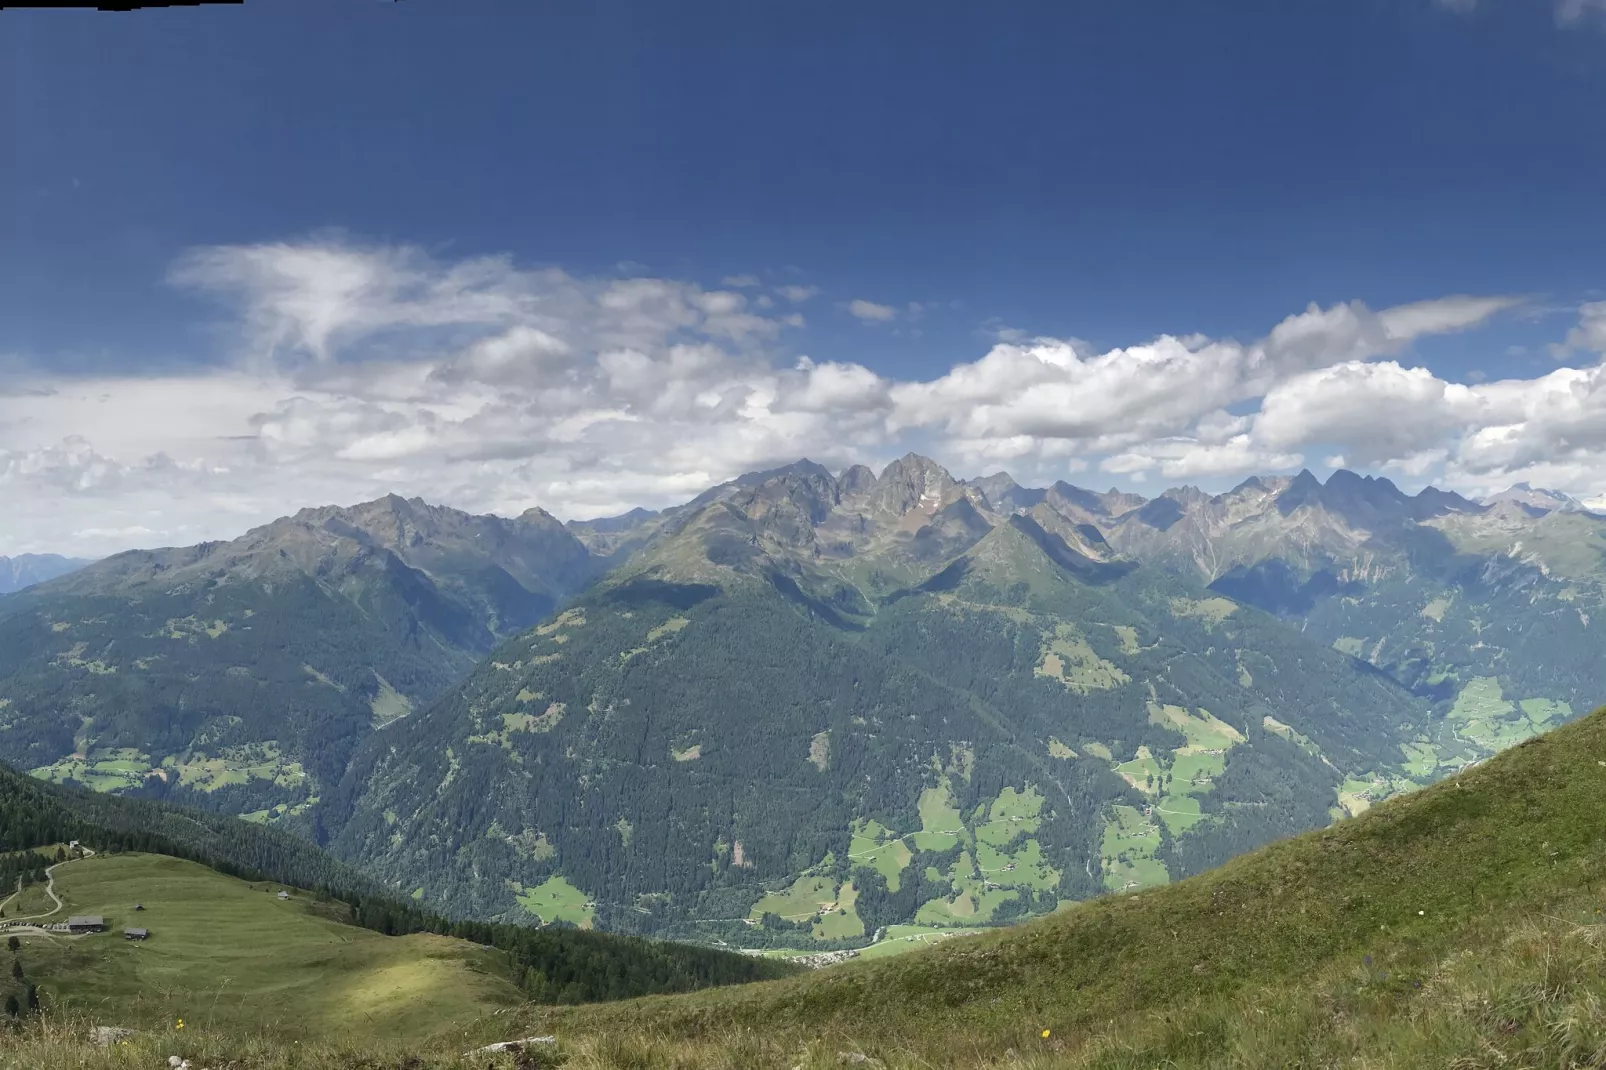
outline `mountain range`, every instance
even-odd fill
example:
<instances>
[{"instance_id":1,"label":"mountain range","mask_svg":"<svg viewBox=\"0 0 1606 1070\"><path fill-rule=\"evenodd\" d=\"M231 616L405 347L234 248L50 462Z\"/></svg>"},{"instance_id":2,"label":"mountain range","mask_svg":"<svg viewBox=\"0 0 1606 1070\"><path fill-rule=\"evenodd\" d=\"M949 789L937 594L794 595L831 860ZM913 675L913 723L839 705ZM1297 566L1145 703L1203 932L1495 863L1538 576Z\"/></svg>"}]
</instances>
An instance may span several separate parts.
<instances>
[{"instance_id":1,"label":"mountain range","mask_svg":"<svg viewBox=\"0 0 1606 1070\"><path fill-rule=\"evenodd\" d=\"M100 789L136 789L231 812L295 819L309 815L321 786L337 782L355 745L375 728L437 698L500 641L547 617L559 600L590 578L594 558L557 520L535 508L514 519L470 515L394 496L350 508L307 509L229 540L185 548L126 552L10 596L0 603L0 715L6 723L0 757L55 780L76 780Z\"/></svg>"},{"instance_id":2,"label":"mountain range","mask_svg":"<svg viewBox=\"0 0 1606 1070\"><path fill-rule=\"evenodd\" d=\"M1174 488L1153 499L1068 485L1026 489L1002 474L966 481L913 454L876 473L859 465L836 474L806 461L729 481L674 509L564 525L537 508L509 521L391 498L346 509L308 509L224 544L124 554L0 600L0 756L43 777L191 802L300 830L394 887L463 915L566 922L737 944L813 949L859 946L895 925L959 932L1101 893L1163 883L1434 780L1591 707L1606 690L1598 640L1606 521L1564 496L1520 486L1484 502L1347 473L1252 478L1224 495Z\"/></svg>"},{"instance_id":3,"label":"mountain range","mask_svg":"<svg viewBox=\"0 0 1606 1070\"><path fill-rule=\"evenodd\" d=\"M12 557L0 556L0 594L7 594L67 573L88 564L88 560L64 557L56 554L22 554Z\"/></svg>"}]
</instances>

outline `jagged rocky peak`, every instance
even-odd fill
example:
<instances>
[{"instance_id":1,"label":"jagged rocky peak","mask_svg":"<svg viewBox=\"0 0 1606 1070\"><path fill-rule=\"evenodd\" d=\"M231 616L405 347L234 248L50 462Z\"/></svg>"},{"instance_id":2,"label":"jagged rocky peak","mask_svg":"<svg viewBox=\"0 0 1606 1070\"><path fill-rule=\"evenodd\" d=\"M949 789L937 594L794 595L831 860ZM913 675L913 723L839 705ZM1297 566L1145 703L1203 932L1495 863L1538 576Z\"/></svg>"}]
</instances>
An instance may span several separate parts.
<instances>
[{"instance_id":1,"label":"jagged rocky peak","mask_svg":"<svg viewBox=\"0 0 1606 1070\"><path fill-rule=\"evenodd\" d=\"M1399 520L1414 514L1410 500L1393 482L1384 477L1362 476L1346 469L1339 469L1331 474L1319 497L1325 507L1353 522L1364 524Z\"/></svg>"},{"instance_id":2,"label":"jagged rocky peak","mask_svg":"<svg viewBox=\"0 0 1606 1070\"><path fill-rule=\"evenodd\" d=\"M373 500L346 506L329 505L302 509L290 518L267 525L270 530L282 525L289 526L300 525L320 528L339 535L349 536L359 533L382 542L399 545L448 525L471 519L469 515L446 507L433 506L419 498L408 499L392 493Z\"/></svg>"},{"instance_id":3,"label":"jagged rocky peak","mask_svg":"<svg viewBox=\"0 0 1606 1070\"><path fill-rule=\"evenodd\" d=\"M809 524L817 524L824 520L841 499L837 479L822 466L805 459L765 473L763 478L732 496L732 502L756 519L775 512L796 513L807 518Z\"/></svg>"},{"instance_id":4,"label":"jagged rocky peak","mask_svg":"<svg viewBox=\"0 0 1606 1070\"><path fill-rule=\"evenodd\" d=\"M961 495L961 487L948 471L931 459L911 453L887 465L877 480L871 499L871 506L901 516L914 512L929 516Z\"/></svg>"},{"instance_id":5,"label":"jagged rocky peak","mask_svg":"<svg viewBox=\"0 0 1606 1070\"><path fill-rule=\"evenodd\" d=\"M1259 500L1278 495L1286 491L1293 482L1290 477L1276 476L1252 476L1244 480L1225 495L1225 497L1243 500Z\"/></svg>"},{"instance_id":6,"label":"jagged rocky peak","mask_svg":"<svg viewBox=\"0 0 1606 1070\"><path fill-rule=\"evenodd\" d=\"M1470 500L1455 492L1445 491L1433 486L1427 486L1410 499L1412 504L1412 514L1415 519L1423 520L1449 513L1484 513L1489 507Z\"/></svg>"},{"instance_id":7,"label":"jagged rocky peak","mask_svg":"<svg viewBox=\"0 0 1606 1070\"><path fill-rule=\"evenodd\" d=\"M1213 496L1192 485L1186 485L1180 487L1170 488L1162 492L1161 497L1170 499L1182 506L1185 510L1203 505L1212 501Z\"/></svg>"},{"instance_id":8,"label":"jagged rocky peak","mask_svg":"<svg viewBox=\"0 0 1606 1070\"><path fill-rule=\"evenodd\" d=\"M1506 490L1481 500L1487 505L1496 505L1508 502L1547 512L1575 512L1586 511L1585 506L1577 499L1563 492L1544 488L1535 488L1525 481L1515 484Z\"/></svg>"},{"instance_id":9,"label":"jagged rocky peak","mask_svg":"<svg viewBox=\"0 0 1606 1070\"><path fill-rule=\"evenodd\" d=\"M1122 491L1112 487L1098 496L1112 517L1119 517L1127 513L1140 508L1149 500L1140 494Z\"/></svg>"},{"instance_id":10,"label":"jagged rocky peak","mask_svg":"<svg viewBox=\"0 0 1606 1070\"><path fill-rule=\"evenodd\" d=\"M1425 488L1415 496L1408 496L1386 477L1360 475L1347 469L1337 469L1324 485L1307 470L1302 471L1276 498L1277 509L1285 516L1304 506L1319 507L1349 523L1360 526L1423 520L1453 512L1482 512L1482 507L1457 494L1432 487Z\"/></svg>"},{"instance_id":11,"label":"jagged rocky peak","mask_svg":"<svg viewBox=\"0 0 1606 1070\"><path fill-rule=\"evenodd\" d=\"M1303 506L1321 504L1323 487L1320 480L1308 469L1302 469L1276 498L1276 507L1281 514L1286 516Z\"/></svg>"},{"instance_id":12,"label":"jagged rocky peak","mask_svg":"<svg viewBox=\"0 0 1606 1070\"><path fill-rule=\"evenodd\" d=\"M624 514L581 521L570 521L566 526L571 530L609 534L630 531L661 515L656 511L637 506Z\"/></svg>"},{"instance_id":13,"label":"jagged rocky peak","mask_svg":"<svg viewBox=\"0 0 1606 1070\"><path fill-rule=\"evenodd\" d=\"M530 506L521 513L514 521L518 524L550 530L555 529L567 530L564 524L552 514L540 506Z\"/></svg>"},{"instance_id":14,"label":"jagged rocky peak","mask_svg":"<svg viewBox=\"0 0 1606 1070\"><path fill-rule=\"evenodd\" d=\"M829 517L841 499L838 481L827 469L811 461L801 460L787 466L740 478L724 500L726 505L740 511L760 531L796 548L811 545L816 542L815 529Z\"/></svg>"},{"instance_id":15,"label":"jagged rocky peak","mask_svg":"<svg viewBox=\"0 0 1606 1070\"><path fill-rule=\"evenodd\" d=\"M1373 476L1362 476L1348 469L1337 469L1329 477L1324 489L1329 495L1338 494L1353 495L1375 503L1395 503L1405 501L1406 495L1387 477Z\"/></svg>"},{"instance_id":16,"label":"jagged rocky peak","mask_svg":"<svg viewBox=\"0 0 1606 1070\"><path fill-rule=\"evenodd\" d=\"M1142 504L1143 499L1133 496L1122 495L1113 489L1106 494L1101 494L1058 480L1045 493L1045 502L1057 512L1080 523L1110 520ZM1136 498L1136 505L1132 505L1121 499Z\"/></svg>"},{"instance_id":17,"label":"jagged rocky peak","mask_svg":"<svg viewBox=\"0 0 1606 1070\"><path fill-rule=\"evenodd\" d=\"M976 493L985 507L996 513L1011 513L1031 508L1044 500L1047 494L1045 490L1022 487L1006 472L1000 472L967 481L966 485Z\"/></svg>"},{"instance_id":18,"label":"jagged rocky peak","mask_svg":"<svg viewBox=\"0 0 1606 1070\"><path fill-rule=\"evenodd\" d=\"M838 478L838 484L842 498L854 498L867 495L873 490L877 480L874 471L863 464L855 464L844 470Z\"/></svg>"}]
</instances>

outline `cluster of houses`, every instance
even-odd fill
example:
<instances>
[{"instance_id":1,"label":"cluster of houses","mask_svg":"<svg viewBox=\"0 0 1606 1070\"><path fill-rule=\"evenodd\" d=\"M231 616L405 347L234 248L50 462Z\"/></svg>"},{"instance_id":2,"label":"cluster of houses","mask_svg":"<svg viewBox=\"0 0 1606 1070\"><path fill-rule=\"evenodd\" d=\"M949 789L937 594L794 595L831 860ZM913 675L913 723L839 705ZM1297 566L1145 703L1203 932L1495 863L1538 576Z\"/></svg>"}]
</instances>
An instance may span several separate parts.
<instances>
[{"instance_id":1,"label":"cluster of houses","mask_svg":"<svg viewBox=\"0 0 1606 1070\"><path fill-rule=\"evenodd\" d=\"M65 930L71 934L80 935L107 931L108 926L104 917L100 915L78 915L69 917L65 925ZM125 939L143 941L149 937L149 929L142 927L128 927L123 930ZM135 911L143 910L143 905L136 905Z\"/></svg>"}]
</instances>

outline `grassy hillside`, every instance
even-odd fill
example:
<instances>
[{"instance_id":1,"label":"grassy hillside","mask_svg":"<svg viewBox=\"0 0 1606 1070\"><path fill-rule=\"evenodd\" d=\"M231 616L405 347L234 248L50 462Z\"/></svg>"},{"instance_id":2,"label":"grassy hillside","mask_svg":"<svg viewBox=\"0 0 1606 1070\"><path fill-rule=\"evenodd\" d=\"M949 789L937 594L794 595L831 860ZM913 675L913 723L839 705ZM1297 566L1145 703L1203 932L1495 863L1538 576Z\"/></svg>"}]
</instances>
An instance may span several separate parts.
<instances>
[{"instance_id":1,"label":"grassy hillside","mask_svg":"<svg viewBox=\"0 0 1606 1070\"><path fill-rule=\"evenodd\" d=\"M1327 829L1276 844L1182 883L1133 895L1110 896L1008 931L950 941L939 948L877 962L851 964L773 984L541 1016L530 1028L554 1028L580 1046L616 1045L624 1035L660 1055L699 1048L710 1066L730 1061L733 1046L749 1050L749 1065L796 1065L798 1045L813 1041L821 1052L860 1048L893 1064L976 1065L1002 1059L1007 1051L1053 1056L1044 1066L1320 1066L1365 1055L1377 1065L1513 1065L1540 1052L1546 1065L1595 1065L1606 1049L1606 921L1606 714L1604 710L1501 755L1475 770Z\"/></svg>"},{"instance_id":2,"label":"grassy hillside","mask_svg":"<svg viewBox=\"0 0 1606 1070\"><path fill-rule=\"evenodd\" d=\"M347 1033L416 1039L524 1000L503 953L465 941L429 934L389 937L337 920L343 908L298 890L287 902L277 899L281 884L245 882L193 863L161 855L123 854L73 860L55 869L55 889L69 913L102 914L115 931L86 938L25 932L15 958L24 964L28 979L40 986L43 1006L53 1013L92 1012L103 1020L129 1026L166 1028L182 1017L188 1025L317 1036ZM122 939L122 927L145 926L152 933L144 943Z\"/></svg>"},{"instance_id":3,"label":"grassy hillside","mask_svg":"<svg viewBox=\"0 0 1606 1070\"><path fill-rule=\"evenodd\" d=\"M367 1046L285 1045L216 1031L178 1037L171 1031L133 1038L130 1050L105 1052L84 1045L80 1023L37 1026L0 1037L0 1059L7 1064L94 1068L152 1064L170 1052L253 1070L348 1067L572 1066L579 1070L670 1068L991 1067L1043 1070L1332 1067L1405 1068L1594 1067L1606 1057L1606 714L1605 709L1434 787L1384 803L1359 818L1262 849L1207 874L1139 894L1110 896L1007 931L952 940L935 949L877 962L854 963L768 984L558 1011L527 1008L489 1017L448 1038ZM559 1042L533 1060L461 1053L477 1044L551 1031Z\"/></svg>"},{"instance_id":4,"label":"grassy hillside","mask_svg":"<svg viewBox=\"0 0 1606 1070\"><path fill-rule=\"evenodd\" d=\"M10 915L34 913L40 902L38 846L77 840L100 852L144 851L191 859L226 875L315 889L333 919L387 936L437 934L496 949L525 997L539 1001L574 1002L695 989L704 985L742 982L785 975L791 967L706 948L654 942L617 935L447 919L421 901L399 901L367 878L313 846L279 830L228 817L145 800L111 796L39 782L0 766L0 850L0 888L20 890Z\"/></svg>"}]
</instances>

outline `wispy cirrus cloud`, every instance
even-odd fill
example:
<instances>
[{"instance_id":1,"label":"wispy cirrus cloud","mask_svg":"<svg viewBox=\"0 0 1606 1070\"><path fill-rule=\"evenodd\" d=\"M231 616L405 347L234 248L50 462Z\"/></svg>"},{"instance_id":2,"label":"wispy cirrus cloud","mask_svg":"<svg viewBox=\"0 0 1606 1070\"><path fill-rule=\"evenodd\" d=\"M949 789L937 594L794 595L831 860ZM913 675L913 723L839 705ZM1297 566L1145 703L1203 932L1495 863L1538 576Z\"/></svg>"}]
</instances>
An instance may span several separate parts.
<instances>
[{"instance_id":1,"label":"wispy cirrus cloud","mask_svg":"<svg viewBox=\"0 0 1606 1070\"><path fill-rule=\"evenodd\" d=\"M794 284L779 286L776 292L790 302L795 304L810 300L821 292L818 287Z\"/></svg>"},{"instance_id":2,"label":"wispy cirrus cloud","mask_svg":"<svg viewBox=\"0 0 1606 1070\"><path fill-rule=\"evenodd\" d=\"M897 317L897 310L892 306L877 303L862 299L854 299L848 303L847 309L850 314L864 323L882 323L889 322Z\"/></svg>"},{"instance_id":3,"label":"wispy cirrus cloud","mask_svg":"<svg viewBox=\"0 0 1606 1070\"><path fill-rule=\"evenodd\" d=\"M1594 16L1606 15L1606 0L1516 0L1517 3L1526 3L1536 7L1543 5L1549 8L1557 25L1564 28L1579 26ZM1460 15L1470 15L1485 7L1493 6L1491 0L1431 0L1435 8Z\"/></svg>"}]
</instances>

